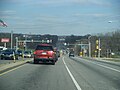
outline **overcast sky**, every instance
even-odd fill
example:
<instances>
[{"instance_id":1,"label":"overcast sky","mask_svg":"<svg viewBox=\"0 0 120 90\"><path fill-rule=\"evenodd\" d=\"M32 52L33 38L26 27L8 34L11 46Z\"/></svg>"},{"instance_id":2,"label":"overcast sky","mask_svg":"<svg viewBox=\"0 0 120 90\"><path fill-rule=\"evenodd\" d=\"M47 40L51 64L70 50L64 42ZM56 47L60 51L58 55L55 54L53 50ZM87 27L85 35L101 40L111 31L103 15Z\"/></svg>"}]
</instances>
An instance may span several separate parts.
<instances>
[{"instance_id":1,"label":"overcast sky","mask_svg":"<svg viewBox=\"0 0 120 90\"><path fill-rule=\"evenodd\" d=\"M120 29L120 0L0 0L0 19L7 23L8 27L0 27L0 32L9 32L12 30L16 33L23 33L30 34L28 33L39 34L45 34L64 35L72 35L70 34L79 35L84 35L89 34L102 33L114 31L117 29Z\"/></svg>"}]
</instances>

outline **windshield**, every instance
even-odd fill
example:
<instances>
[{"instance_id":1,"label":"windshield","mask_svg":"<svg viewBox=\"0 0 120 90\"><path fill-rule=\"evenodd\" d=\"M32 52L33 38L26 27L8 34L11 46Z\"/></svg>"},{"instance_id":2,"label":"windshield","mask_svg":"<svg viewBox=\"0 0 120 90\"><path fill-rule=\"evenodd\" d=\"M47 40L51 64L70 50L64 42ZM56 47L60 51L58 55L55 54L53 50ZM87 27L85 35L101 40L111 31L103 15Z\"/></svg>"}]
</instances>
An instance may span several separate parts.
<instances>
[{"instance_id":1,"label":"windshield","mask_svg":"<svg viewBox=\"0 0 120 90\"><path fill-rule=\"evenodd\" d=\"M3 52L15 52L15 50L7 49L8 50L3 50Z\"/></svg>"}]
</instances>

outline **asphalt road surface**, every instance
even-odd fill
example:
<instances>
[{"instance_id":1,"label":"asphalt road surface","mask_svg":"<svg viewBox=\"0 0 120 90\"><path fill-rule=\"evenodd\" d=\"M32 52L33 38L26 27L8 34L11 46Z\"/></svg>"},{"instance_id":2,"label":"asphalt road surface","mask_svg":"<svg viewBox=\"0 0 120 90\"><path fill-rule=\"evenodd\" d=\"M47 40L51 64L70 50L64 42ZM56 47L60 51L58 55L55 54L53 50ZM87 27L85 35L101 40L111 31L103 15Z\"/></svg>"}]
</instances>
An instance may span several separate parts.
<instances>
[{"instance_id":1,"label":"asphalt road surface","mask_svg":"<svg viewBox=\"0 0 120 90\"><path fill-rule=\"evenodd\" d=\"M67 56L62 56L64 57L60 57L58 61L57 60L56 65L46 64L38 64L28 63L5 73L1 74L0 75L0 90L120 90L120 65L118 64L113 63L109 62L110 63L104 62L100 62L92 60L88 60L82 59L78 57L74 57L70 58Z\"/></svg>"}]
</instances>

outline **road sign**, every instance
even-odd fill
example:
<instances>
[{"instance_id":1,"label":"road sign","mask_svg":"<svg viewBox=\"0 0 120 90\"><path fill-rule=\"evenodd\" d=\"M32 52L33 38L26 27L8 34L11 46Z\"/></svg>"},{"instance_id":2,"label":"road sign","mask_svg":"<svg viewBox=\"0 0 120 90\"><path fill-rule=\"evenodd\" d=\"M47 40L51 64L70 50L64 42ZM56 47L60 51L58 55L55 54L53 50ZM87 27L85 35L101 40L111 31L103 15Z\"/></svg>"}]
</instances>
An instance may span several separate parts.
<instances>
[{"instance_id":1,"label":"road sign","mask_svg":"<svg viewBox=\"0 0 120 90\"><path fill-rule=\"evenodd\" d=\"M9 38L3 38L2 37L1 42L6 42L4 43L9 42Z\"/></svg>"}]
</instances>

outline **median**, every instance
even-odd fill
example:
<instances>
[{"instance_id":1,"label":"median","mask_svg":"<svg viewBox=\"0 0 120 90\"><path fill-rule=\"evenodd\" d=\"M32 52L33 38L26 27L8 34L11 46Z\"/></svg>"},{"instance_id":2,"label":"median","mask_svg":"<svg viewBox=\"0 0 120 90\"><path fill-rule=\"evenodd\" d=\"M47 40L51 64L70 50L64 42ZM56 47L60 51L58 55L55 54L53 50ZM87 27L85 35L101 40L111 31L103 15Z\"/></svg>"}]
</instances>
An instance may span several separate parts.
<instances>
[{"instance_id":1,"label":"median","mask_svg":"<svg viewBox=\"0 0 120 90\"><path fill-rule=\"evenodd\" d=\"M32 59L28 60L21 60L16 62L6 63L4 64L0 64L0 73L2 73L9 70L14 68L25 64L29 62L32 62Z\"/></svg>"}]
</instances>

